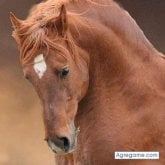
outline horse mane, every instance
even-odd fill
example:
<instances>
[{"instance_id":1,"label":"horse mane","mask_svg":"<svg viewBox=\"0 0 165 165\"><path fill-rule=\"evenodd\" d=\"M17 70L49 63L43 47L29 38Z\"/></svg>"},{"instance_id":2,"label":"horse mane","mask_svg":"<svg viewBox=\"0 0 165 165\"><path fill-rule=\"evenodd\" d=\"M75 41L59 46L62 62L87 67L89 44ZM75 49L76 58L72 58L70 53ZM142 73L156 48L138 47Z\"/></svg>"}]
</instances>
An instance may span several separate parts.
<instances>
[{"instance_id":1,"label":"horse mane","mask_svg":"<svg viewBox=\"0 0 165 165\"><path fill-rule=\"evenodd\" d=\"M52 48L59 51L58 52L63 56L69 53L67 49L61 45L57 44L53 41L57 41L62 39L66 41L68 47L71 52L71 56L77 54L77 48L76 44L75 44L71 34L67 31L65 35L66 36L62 38L58 33L57 28L55 24L51 27L49 28L55 28L56 30L57 31L52 30L50 31L54 33L53 38L49 35L49 30L46 25L51 22L55 23L56 19L59 15L60 10L59 10L62 5L71 2L76 2L79 0L49 0L47 1L46 1L36 5L31 9L29 14L27 18L20 27L14 30L13 32L13 36L16 40L19 46L20 52L20 60L23 66L27 64L36 56L36 52L44 47L46 47L48 52L50 48ZM69 12L66 13L69 15L74 15L73 13ZM47 53L44 55L46 56L49 54ZM91 0L86 0L86 2L90 1Z\"/></svg>"},{"instance_id":2,"label":"horse mane","mask_svg":"<svg viewBox=\"0 0 165 165\"><path fill-rule=\"evenodd\" d=\"M76 4L90 4L98 5L103 6L107 4L108 5L116 6L113 0L101 0L103 1L97 0L47 0L32 7L27 18L20 27L15 29L13 33L13 36L16 40L19 46L20 52L20 60L23 65L28 63L35 57L38 50L42 50L45 46L48 52L50 48L57 50L60 54L64 56L70 53L74 59L77 53L77 46L69 30L68 30L63 38L59 35L55 22L58 17L60 13L60 8L63 4L66 5L71 3ZM146 38L141 30L132 19L129 15L125 14L124 22L118 18L118 13L113 16L113 11L111 14L112 23L111 21L113 32L117 29L125 35L123 36L128 36L128 40L131 40L136 42L141 41L147 45L151 48L150 42ZM82 25L90 28L91 27L85 19L81 19L81 14L76 14L75 12L67 11L67 16L72 18L68 20L75 26L75 22ZM57 43L58 40L64 40L67 44L67 48ZM54 23L53 26L47 27L48 23ZM74 30L78 30L76 26ZM116 18L118 22L116 24ZM51 30L51 36L49 34ZM47 53L44 55L47 56ZM123 39L126 40L126 38ZM113 22L114 19L114 24Z\"/></svg>"},{"instance_id":3,"label":"horse mane","mask_svg":"<svg viewBox=\"0 0 165 165\"><path fill-rule=\"evenodd\" d=\"M53 39L48 37L49 30L48 29L45 25L50 22L55 21L59 14L60 10L59 11L60 8L63 4L74 3L80 4L85 3L97 5L104 5L111 1L103 0L102 1L103 3L97 0L47 0L33 6L29 13L28 17L26 19L20 27L14 30L12 36L14 37L18 44L20 51L20 60L23 65L28 63L36 56L36 52L44 47L48 48L47 49L47 53L49 51L50 47L59 51L63 55L68 54L68 50L61 45L57 44L53 41L60 39L58 33L56 33L54 38ZM68 47L72 54L73 55L77 53L77 49L71 34L67 31L65 36L63 40L67 41ZM74 17L75 13L74 13L67 11L67 14ZM87 24L82 21L77 19L75 20L78 20L80 24ZM56 28L55 25L54 28Z\"/></svg>"}]
</instances>

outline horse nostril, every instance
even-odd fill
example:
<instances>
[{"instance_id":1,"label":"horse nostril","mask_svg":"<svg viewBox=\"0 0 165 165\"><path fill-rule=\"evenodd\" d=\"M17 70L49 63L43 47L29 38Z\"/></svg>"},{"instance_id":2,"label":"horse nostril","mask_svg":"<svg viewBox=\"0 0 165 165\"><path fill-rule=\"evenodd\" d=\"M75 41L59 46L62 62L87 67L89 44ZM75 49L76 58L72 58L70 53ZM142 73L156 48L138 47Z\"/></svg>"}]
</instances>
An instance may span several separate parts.
<instances>
[{"instance_id":1,"label":"horse nostril","mask_svg":"<svg viewBox=\"0 0 165 165\"><path fill-rule=\"evenodd\" d=\"M63 150L66 152L68 151L70 147L70 143L68 138L66 137L52 137L54 138L49 138L52 143L54 143L54 145Z\"/></svg>"},{"instance_id":2,"label":"horse nostril","mask_svg":"<svg viewBox=\"0 0 165 165\"><path fill-rule=\"evenodd\" d=\"M68 151L70 146L68 138L64 137L60 137L62 138L58 138L63 142L63 147L66 152Z\"/></svg>"}]
</instances>

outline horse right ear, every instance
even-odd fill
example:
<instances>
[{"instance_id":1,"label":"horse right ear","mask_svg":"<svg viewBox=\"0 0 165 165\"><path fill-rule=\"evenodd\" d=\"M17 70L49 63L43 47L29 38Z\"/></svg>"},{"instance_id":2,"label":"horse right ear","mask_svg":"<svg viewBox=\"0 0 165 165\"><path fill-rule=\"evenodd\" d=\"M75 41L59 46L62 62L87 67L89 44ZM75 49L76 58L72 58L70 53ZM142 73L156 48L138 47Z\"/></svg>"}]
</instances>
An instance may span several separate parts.
<instances>
[{"instance_id":1,"label":"horse right ear","mask_svg":"<svg viewBox=\"0 0 165 165\"><path fill-rule=\"evenodd\" d=\"M68 22L67 13L65 5L62 5L60 11L60 13L56 21L57 28L61 35L64 37L65 34L68 28Z\"/></svg>"},{"instance_id":2,"label":"horse right ear","mask_svg":"<svg viewBox=\"0 0 165 165\"><path fill-rule=\"evenodd\" d=\"M21 27L23 21L19 19L11 12L10 13L10 18L12 25L14 29L17 29Z\"/></svg>"}]
</instances>

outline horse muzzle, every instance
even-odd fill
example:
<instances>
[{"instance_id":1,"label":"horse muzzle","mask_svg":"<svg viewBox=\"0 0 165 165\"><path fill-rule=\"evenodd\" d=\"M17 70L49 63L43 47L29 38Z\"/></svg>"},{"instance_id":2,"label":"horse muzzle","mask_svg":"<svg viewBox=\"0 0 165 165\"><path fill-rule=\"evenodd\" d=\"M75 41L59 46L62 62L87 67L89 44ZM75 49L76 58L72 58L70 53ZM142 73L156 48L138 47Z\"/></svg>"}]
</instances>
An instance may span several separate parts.
<instances>
[{"instance_id":1,"label":"horse muzzle","mask_svg":"<svg viewBox=\"0 0 165 165\"><path fill-rule=\"evenodd\" d=\"M77 137L80 131L79 128L75 130L74 134L71 134L73 135L69 138L70 137L49 137L47 138L47 142L52 151L58 155L63 155L74 152L76 148L77 144Z\"/></svg>"}]
</instances>

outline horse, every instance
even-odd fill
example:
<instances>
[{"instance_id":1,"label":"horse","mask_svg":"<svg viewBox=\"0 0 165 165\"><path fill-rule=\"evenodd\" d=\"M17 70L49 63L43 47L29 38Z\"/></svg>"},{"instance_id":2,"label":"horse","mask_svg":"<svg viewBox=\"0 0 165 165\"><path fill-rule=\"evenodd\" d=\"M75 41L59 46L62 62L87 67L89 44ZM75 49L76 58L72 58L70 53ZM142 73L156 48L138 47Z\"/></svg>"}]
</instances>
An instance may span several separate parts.
<instances>
[{"instance_id":1,"label":"horse","mask_svg":"<svg viewBox=\"0 0 165 165\"><path fill-rule=\"evenodd\" d=\"M43 106L43 119L45 130L45 139L51 149L55 154L57 164L62 165L165 165L165 94L165 62L162 54L148 41L143 32L131 16L118 4L112 0L47 0L34 6L25 20L21 20L11 13L10 18L14 29L12 34L16 41L20 52L20 61L25 78L32 83L40 99ZM160 151L160 159L156 160L115 160L114 155L115 151Z\"/></svg>"}]
</instances>

